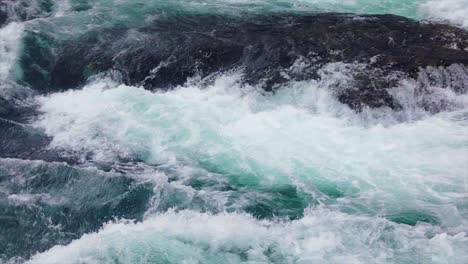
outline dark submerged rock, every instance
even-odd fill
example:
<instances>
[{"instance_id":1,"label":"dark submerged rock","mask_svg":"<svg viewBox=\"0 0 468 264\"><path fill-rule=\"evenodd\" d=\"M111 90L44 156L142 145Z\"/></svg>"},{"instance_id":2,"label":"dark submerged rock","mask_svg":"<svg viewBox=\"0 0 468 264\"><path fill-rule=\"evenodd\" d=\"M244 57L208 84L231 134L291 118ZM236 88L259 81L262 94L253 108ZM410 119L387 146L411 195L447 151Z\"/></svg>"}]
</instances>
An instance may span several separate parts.
<instances>
[{"instance_id":1,"label":"dark submerged rock","mask_svg":"<svg viewBox=\"0 0 468 264\"><path fill-rule=\"evenodd\" d=\"M6 11L5 11L0 8L0 27L1 27L6 23L8 19L8 15L7 15Z\"/></svg>"},{"instance_id":2,"label":"dark submerged rock","mask_svg":"<svg viewBox=\"0 0 468 264\"><path fill-rule=\"evenodd\" d=\"M138 28L128 28L120 26L109 28L98 28L64 42L60 42L30 33L30 40L25 42L26 49L34 50L39 42L56 46L54 54L47 47L38 53L25 53L21 60L22 67L27 74L26 82L33 86L38 85L46 92L72 88L81 85L92 75L115 69L121 73L126 84L141 85L148 89L168 89L185 83L192 76L206 77L223 71L242 70L245 83L261 85L269 92L288 80L318 79L317 71L325 64L335 62L368 64L367 68L355 74L354 89L338 92L338 100L359 111L363 106L376 107L387 106L397 110L400 106L393 100L387 90L395 85L397 79L393 76L417 78L420 70L429 67L449 66L453 64L468 65L468 32L448 25L426 23L392 15L362 15L332 14L259 16L240 18L235 18L201 15L158 18L146 26ZM291 71L291 67L299 60L306 60L307 67L298 72ZM460 90L467 90L465 82Z\"/></svg>"},{"instance_id":3,"label":"dark submerged rock","mask_svg":"<svg viewBox=\"0 0 468 264\"><path fill-rule=\"evenodd\" d=\"M62 158L58 152L51 150L47 148L51 140L50 138L43 134L43 132L37 130L27 125L19 123L9 120L0 118L0 157L5 158L39 159L49 161L69 161L65 158Z\"/></svg>"}]
</instances>

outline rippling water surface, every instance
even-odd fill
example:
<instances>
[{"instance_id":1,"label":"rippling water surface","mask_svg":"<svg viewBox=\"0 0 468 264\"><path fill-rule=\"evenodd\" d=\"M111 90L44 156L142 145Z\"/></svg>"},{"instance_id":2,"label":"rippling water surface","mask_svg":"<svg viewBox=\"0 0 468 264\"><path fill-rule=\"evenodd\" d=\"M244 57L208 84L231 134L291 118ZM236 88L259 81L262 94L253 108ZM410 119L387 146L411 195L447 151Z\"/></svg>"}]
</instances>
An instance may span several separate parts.
<instances>
[{"instance_id":1,"label":"rippling water surface","mask_svg":"<svg viewBox=\"0 0 468 264\"><path fill-rule=\"evenodd\" d=\"M464 0L416 1L378 0L200 0L147 1L75 0L3 0L0 5L0 263L372 263L468 263L468 68L464 59L468 50L468 2ZM354 62L342 57L348 51L330 50L298 54L309 41L281 34L289 21L293 30L302 17L325 14L321 21L363 21L330 23L363 27L347 36L358 40L365 30L383 22L388 53L367 58L361 53L377 51L380 44L364 43L366 49L358 46ZM415 27L419 29L421 33L444 32L427 39L449 43L433 53L441 61L419 60L418 50L407 60L397 53L394 44L403 47L416 39L405 35ZM232 37L240 20L250 33L257 32L263 47L245 45L250 39ZM280 56L264 47L280 50L283 42L295 48ZM198 31L189 26L194 20L202 28ZM271 31L256 29L274 23ZM204 43L212 43L214 48L203 50ZM278 26L269 17L280 17ZM403 17L367 15L391 14ZM399 43L400 31L406 38ZM402 30L390 28L399 23Z\"/></svg>"}]
</instances>

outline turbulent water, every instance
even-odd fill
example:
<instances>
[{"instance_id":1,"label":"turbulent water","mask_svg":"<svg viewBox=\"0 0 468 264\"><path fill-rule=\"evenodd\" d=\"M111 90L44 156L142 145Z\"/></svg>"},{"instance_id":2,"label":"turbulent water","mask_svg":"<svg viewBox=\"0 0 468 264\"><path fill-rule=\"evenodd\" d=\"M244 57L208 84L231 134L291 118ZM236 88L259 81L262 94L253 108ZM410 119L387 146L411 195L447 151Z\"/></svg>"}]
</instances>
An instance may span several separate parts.
<instances>
[{"instance_id":1,"label":"turbulent water","mask_svg":"<svg viewBox=\"0 0 468 264\"><path fill-rule=\"evenodd\" d=\"M0 263L369 263L468 263L468 0L169 0L0 0Z\"/></svg>"}]
</instances>

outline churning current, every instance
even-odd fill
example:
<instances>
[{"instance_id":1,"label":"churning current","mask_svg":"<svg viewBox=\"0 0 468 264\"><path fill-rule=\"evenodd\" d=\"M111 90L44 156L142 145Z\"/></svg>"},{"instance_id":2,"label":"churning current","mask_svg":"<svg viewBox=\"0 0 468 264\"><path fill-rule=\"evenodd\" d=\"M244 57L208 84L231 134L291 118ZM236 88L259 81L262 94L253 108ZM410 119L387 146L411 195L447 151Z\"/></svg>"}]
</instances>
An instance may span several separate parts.
<instances>
[{"instance_id":1,"label":"churning current","mask_svg":"<svg viewBox=\"0 0 468 264\"><path fill-rule=\"evenodd\" d=\"M355 0L199 0L144 1L119 0L1 0L0 5L0 263L78 264L126 263L468 263L468 2L464 0L377 1Z\"/></svg>"}]
</instances>

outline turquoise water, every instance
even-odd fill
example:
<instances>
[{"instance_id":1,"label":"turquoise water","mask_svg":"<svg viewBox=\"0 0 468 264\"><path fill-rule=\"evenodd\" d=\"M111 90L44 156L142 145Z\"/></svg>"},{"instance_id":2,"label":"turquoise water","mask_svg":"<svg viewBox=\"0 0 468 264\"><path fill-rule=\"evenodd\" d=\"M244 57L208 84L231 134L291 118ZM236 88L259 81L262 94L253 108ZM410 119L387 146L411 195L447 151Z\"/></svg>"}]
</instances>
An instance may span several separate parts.
<instances>
[{"instance_id":1,"label":"turquoise water","mask_svg":"<svg viewBox=\"0 0 468 264\"><path fill-rule=\"evenodd\" d=\"M137 30L163 16L182 17L187 14L211 14L243 17L273 14L306 14L328 12L368 14L394 14L415 19L448 23L463 28L468 28L468 0L393 1L387 0L172 0L100 0L40 1L27 0L5 5L11 19L0 29L0 99L37 109L25 123L0 118L0 129L5 124L48 139L45 149L61 157L61 162L20 157L0 157L0 223L8 236L0 255L1 263L178 263L468 263L468 95L450 88L466 85L466 79L451 80L448 88L431 85L422 95L414 78L401 78L389 92L402 107L398 110L364 108L360 113L339 102L333 86L348 87L353 70L366 67L362 64L328 63L319 72L319 80L287 81L273 93L265 92L261 87L242 83L242 71L212 75L209 82L195 78L169 91L149 91L137 86L124 85L113 71L90 78L85 85L70 90L46 93L48 87L39 87L40 94L23 84L31 76L22 68L34 55L44 59L36 67L38 73L63 43L78 39L94 29L124 27ZM424 100L451 106L436 115L420 105ZM291 70L302 72L306 66L299 60ZM22 230L19 235L7 230Z\"/></svg>"},{"instance_id":2,"label":"turquoise water","mask_svg":"<svg viewBox=\"0 0 468 264\"><path fill-rule=\"evenodd\" d=\"M111 11L115 14L112 16L133 18L143 15L147 18L151 18L151 15L158 11L162 13L181 13L186 12L209 13L213 13L237 15L248 13L289 12L345 12L367 14L394 14L417 19L434 17L451 20L450 16L459 21L463 10L466 12L466 0L448 0L442 1L410 0L406 1L390 0L380 0L376 1L368 0L254 0L180 0L164 1L160 0L144 1L134 1L90 0L71 0L68 4L68 9L77 12L88 12L92 10ZM444 13L446 17L439 15ZM452 11L450 15L449 10Z\"/></svg>"},{"instance_id":3,"label":"turquoise water","mask_svg":"<svg viewBox=\"0 0 468 264\"><path fill-rule=\"evenodd\" d=\"M313 262L328 263L463 263L466 259L463 255L466 248L466 237L462 234L452 236L444 234L433 236L430 240L425 236L435 231L429 226L419 226L415 228L394 224L381 219L362 217L355 217L326 210L318 209L299 220L288 223L278 223L266 221L258 221L247 215L227 214L210 215L186 211L178 213L169 212L146 220L141 224L119 223L107 225L98 233L85 236L66 247L56 247L45 254L34 257L29 263L61 263L65 261L71 263L216 263L222 262L235 263L309 263Z\"/></svg>"},{"instance_id":4,"label":"turquoise water","mask_svg":"<svg viewBox=\"0 0 468 264\"><path fill-rule=\"evenodd\" d=\"M61 2L57 6L58 20L66 24L78 18L81 24L122 23L123 25L148 23L156 16L179 15L191 13L204 14L219 14L237 16L274 13L310 13L337 12L367 14L394 14L420 20L425 19L437 21L447 21L463 27L468 27L468 20L465 16L468 12L468 0L410 0L406 1L392 0L380 0L376 1L370 0L200 0L174 0L168 1L160 0L142 1L144 0L128 1L98 0L71 0Z\"/></svg>"},{"instance_id":5,"label":"turquoise water","mask_svg":"<svg viewBox=\"0 0 468 264\"><path fill-rule=\"evenodd\" d=\"M233 262L307 263L314 261L333 263L349 261L359 263L464 263L468 241L466 236L468 148L466 109L431 116L410 108L405 111L416 120L401 123L396 121L395 113L375 110L357 114L336 101L326 88L326 82L293 82L275 95L264 96L254 87L241 87L236 74L220 77L211 85L203 89L194 85L164 93L154 93L138 88L119 85L109 81L99 81L79 90L55 94L40 99L44 115L37 125L54 137L51 146L71 155L80 155L102 161L136 157L148 164L165 164L159 172L145 176L146 180L159 182L176 173L181 186L175 186L191 204L188 211L150 214L141 224L121 223L109 224L97 233L85 236L66 247L56 247L32 259L31 263L60 263L72 256L76 264L83 260L99 263L118 262L187 263L216 263L222 260ZM403 91L395 90L403 99L410 97L409 86ZM200 213L192 207L204 208L221 214ZM160 211L164 198L155 203L154 211ZM456 98L466 103L466 94ZM283 222L284 217L291 218L293 222ZM246 211L261 219L252 218Z\"/></svg>"}]
</instances>

